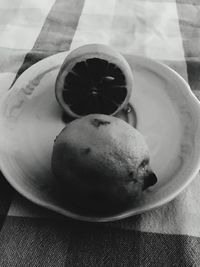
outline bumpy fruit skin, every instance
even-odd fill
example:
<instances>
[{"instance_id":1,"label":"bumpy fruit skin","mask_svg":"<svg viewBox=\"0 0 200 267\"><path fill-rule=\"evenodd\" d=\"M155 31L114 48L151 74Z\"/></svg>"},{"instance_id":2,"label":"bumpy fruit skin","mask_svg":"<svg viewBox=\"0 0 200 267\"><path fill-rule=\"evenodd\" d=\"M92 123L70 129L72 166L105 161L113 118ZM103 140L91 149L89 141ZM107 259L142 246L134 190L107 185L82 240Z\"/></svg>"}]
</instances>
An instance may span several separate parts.
<instances>
[{"instance_id":1,"label":"bumpy fruit skin","mask_svg":"<svg viewBox=\"0 0 200 267\"><path fill-rule=\"evenodd\" d=\"M109 63L113 63L121 69L125 77L126 81L127 94L122 104L116 109L114 113L107 115L113 115L117 113L127 105L131 95L133 84L133 74L131 69L128 63L122 55L108 45L92 43L93 44L87 44L79 47L71 51L67 56L62 64L56 79L55 88L55 95L58 102L63 110L70 116L74 118L82 117L71 110L70 106L66 104L63 98L62 94L64 86L65 79L67 75L72 69L76 63L87 60L87 59L96 58L108 61Z\"/></svg>"},{"instance_id":2,"label":"bumpy fruit skin","mask_svg":"<svg viewBox=\"0 0 200 267\"><path fill-rule=\"evenodd\" d=\"M126 208L141 196L143 190L156 183L157 179L155 175L152 171L149 164L149 154L147 146L143 136L135 129L127 123L115 117L104 115L89 115L73 121L66 126L57 137L53 146L52 163L52 169L55 175L56 179L60 180L67 199L75 206L84 211L96 213L118 212Z\"/></svg>"}]
</instances>

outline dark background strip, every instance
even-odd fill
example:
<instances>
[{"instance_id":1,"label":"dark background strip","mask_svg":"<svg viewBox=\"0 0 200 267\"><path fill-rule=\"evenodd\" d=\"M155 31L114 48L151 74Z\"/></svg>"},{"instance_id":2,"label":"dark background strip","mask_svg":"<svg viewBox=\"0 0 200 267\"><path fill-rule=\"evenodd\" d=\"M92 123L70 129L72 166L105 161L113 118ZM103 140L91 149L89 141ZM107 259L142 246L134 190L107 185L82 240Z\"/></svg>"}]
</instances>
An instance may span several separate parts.
<instances>
[{"instance_id":1,"label":"dark background strip","mask_svg":"<svg viewBox=\"0 0 200 267\"><path fill-rule=\"evenodd\" d=\"M200 0L177 0L177 8L179 20L180 29L182 37L183 46L187 65L188 81L192 90L195 91L200 91L200 48L199 44L200 30L200 18L199 14L200 6ZM183 6L183 4L191 5L187 12L187 5Z\"/></svg>"},{"instance_id":2,"label":"dark background strip","mask_svg":"<svg viewBox=\"0 0 200 267\"><path fill-rule=\"evenodd\" d=\"M27 54L24 61L22 65L17 73L16 78L25 70L33 64L42 59L50 55L69 49L77 26L84 2L84 0L57 0L51 9L45 21L41 31L34 45L32 50ZM2 174L0 174L0 229L1 229L13 198L14 191L10 185L6 181Z\"/></svg>"},{"instance_id":3,"label":"dark background strip","mask_svg":"<svg viewBox=\"0 0 200 267\"><path fill-rule=\"evenodd\" d=\"M51 9L47 17L39 35L31 51L27 54L21 67L17 73L15 80L28 68L35 63L44 58L57 53L65 51L70 49L70 46L73 39L82 10L84 4L84 0L57 0Z\"/></svg>"},{"instance_id":4,"label":"dark background strip","mask_svg":"<svg viewBox=\"0 0 200 267\"><path fill-rule=\"evenodd\" d=\"M0 231L2 228L3 224L11 203L13 196L14 190L10 185L5 179L2 173L0 171Z\"/></svg>"}]
</instances>

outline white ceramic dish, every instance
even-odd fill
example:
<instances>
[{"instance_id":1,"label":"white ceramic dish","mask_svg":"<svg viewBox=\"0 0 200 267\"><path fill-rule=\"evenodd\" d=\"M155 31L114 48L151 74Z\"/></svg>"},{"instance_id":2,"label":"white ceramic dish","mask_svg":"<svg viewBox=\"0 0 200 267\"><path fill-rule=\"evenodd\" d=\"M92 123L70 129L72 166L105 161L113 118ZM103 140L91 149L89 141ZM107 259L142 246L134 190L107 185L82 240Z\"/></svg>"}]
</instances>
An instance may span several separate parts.
<instances>
[{"instance_id":1,"label":"white ceramic dish","mask_svg":"<svg viewBox=\"0 0 200 267\"><path fill-rule=\"evenodd\" d=\"M130 103L134 106L138 121L137 127L145 137L149 146L151 155L151 165L158 177L158 184L144 192L142 199L133 204L132 208L121 213L102 217L90 216L78 213L63 203L63 196L59 190L59 184L51 172L51 154L55 137L65 125L61 118L61 110L54 96L54 90L55 80L61 65L67 53L61 53L40 61L24 72L15 83L12 89L1 98L0 107L0 167L7 180L21 194L33 202L67 216L81 220L92 221L108 221L120 219L140 213L159 206L171 200L187 186L196 175L200 167L200 104L185 81L174 71L166 66L148 59L134 56L127 56L127 59L133 70L135 81Z\"/></svg>"}]
</instances>

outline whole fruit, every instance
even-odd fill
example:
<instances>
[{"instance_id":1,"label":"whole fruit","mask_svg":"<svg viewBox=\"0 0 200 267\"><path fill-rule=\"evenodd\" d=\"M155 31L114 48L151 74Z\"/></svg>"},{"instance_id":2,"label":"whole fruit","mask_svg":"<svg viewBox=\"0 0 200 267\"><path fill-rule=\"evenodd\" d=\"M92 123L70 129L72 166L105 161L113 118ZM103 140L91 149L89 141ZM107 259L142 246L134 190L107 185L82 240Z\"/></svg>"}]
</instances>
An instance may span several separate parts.
<instances>
[{"instance_id":1,"label":"whole fruit","mask_svg":"<svg viewBox=\"0 0 200 267\"><path fill-rule=\"evenodd\" d=\"M56 177L61 183L66 196L66 200L71 202L74 206L82 210L96 213L117 212L126 208L141 196L143 190L155 184L157 179L150 167L149 160L149 153L147 145L143 136L134 128L122 120L118 118L106 115L92 114L73 121L64 128L57 137L54 144L52 158L52 169Z\"/></svg>"}]
</instances>

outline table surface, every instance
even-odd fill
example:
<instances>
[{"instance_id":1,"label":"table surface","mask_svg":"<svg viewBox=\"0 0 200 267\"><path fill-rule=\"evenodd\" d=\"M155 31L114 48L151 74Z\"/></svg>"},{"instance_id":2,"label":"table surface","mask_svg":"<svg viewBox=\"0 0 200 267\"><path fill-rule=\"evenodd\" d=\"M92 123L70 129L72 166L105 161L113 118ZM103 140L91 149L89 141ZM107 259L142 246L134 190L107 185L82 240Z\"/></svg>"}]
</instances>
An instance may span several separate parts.
<instances>
[{"instance_id":1,"label":"table surface","mask_svg":"<svg viewBox=\"0 0 200 267\"><path fill-rule=\"evenodd\" d=\"M148 57L167 64L178 72L189 84L196 96L200 98L200 0L194 0L84 0L0 0L0 94L10 89L18 77L30 66L48 56L74 48L86 43L104 43L110 45L122 53L140 55ZM200 189L199 174L193 181L181 194L168 204L149 212L119 221L99 224L93 223L80 222L63 217L40 207L30 202L15 191L1 174L0 184L0 266L49 266L184 266L200 266Z\"/></svg>"}]
</instances>

